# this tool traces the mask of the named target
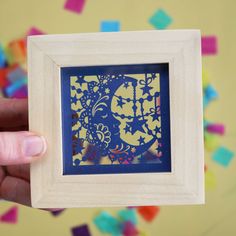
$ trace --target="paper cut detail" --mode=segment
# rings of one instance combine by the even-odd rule
[[[88,162],[90,157],[88,148],[86,153],[84,152],[85,148],[85,144],[94,146],[93,151],[97,152],[93,157],[93,161],[96,162],[100,155],[109,157],[111,163],[118,164],[128,164],[134,162],[141,162],[146,161],[140,156],[146,151],[156,142],[159,144],[156,151],[161,153],[161,148],[160,143],[161,135],[159,79],[159,74],[134,75],[129,75],[121,74],[117,76],[112,74],[92,76],[71,77],[72,84],[71,97],[73,115],[73,154],[77,156],[75,163],[78,165],[82,162]]]
[[[167,64],[160,65],[153,64],[149,65],[107,66],[101,66],[78,68],[65,68],[62,89],[63,126],[66,133],[64,136],[64,161],[68,174],[72,173],[120,173],[121,170],[124,173],[162,171],[170,171],[170,149],[169,104],[168,69]],[[162,132],[162,127],[165,127],[164,134]],[[165,140],[165,145],[162,144],[162,140]],[[151,73],[147,71],[160,71]],[[164,96],[162,102],[160,96]],[[163,119],[162,111],[165,115]],[[133,73],[138,70],[139,73]],[[145,164],[153,164],[148,166]]]

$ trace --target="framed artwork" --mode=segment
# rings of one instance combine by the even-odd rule
[[[32,205],[38,208],[54,208],[144,205],[197,204],[204,203],[204,170],[202,97],[201,76],[201,57],[200,32],[196,30],[178,30],[174,31],[156,31],[128,32],[30,36],[28,40],[29,102],[29,112],[30,130],[43,135],[47,141],[48,147],[45,157],[31,165],[31,183]]]

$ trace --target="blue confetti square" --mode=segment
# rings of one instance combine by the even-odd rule
[[[205,89],[204,94],[205,92],[205,95],[209,101],[211,101],[219,97],[218,93],[217,92],[213,86],[212,85],[208,85]]]
[[[0,68],[3,68],[5,66],[6,62],[6,57],[3,49],[1,45],[0,46]]]
[[[100,27],[100,31],[103,32],[116,32],[120,31],[120,22],[118,21],[102,21]]]
[[[156,29],[164,29],[168,27],[172,22],[172,18],[162,9],[160,9],[156,11],[153,16],[149,19],[149,23],[153,25]]]
[[[219,147],[213,154],[212,159],[219,164],[225,167],[227,167],[230,163],[233,157],[234,157],[234,153],[228,149],[224,147]]]

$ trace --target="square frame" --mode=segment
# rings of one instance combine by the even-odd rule
[[[44,158],[31,164],[31,186],[32,206],[38,208],[100,207],[107,206],[122,206],[190,204],[204,204],[204,167],[203,126],[202,92],[201,77],[201,36],[199,30],[167,30],[163,31],[150,31],[78,34],[64,35],[52,35],[32,36],[28,37],[29,111],[29,129],[42,135],[47,139],[48,148]],[[161,63],[169,63],[169,69],[171,158],[172,169],[170,173],[146,173],[91,175],[63,175],[62,141],[61,76],[61,67],[145,64]]]

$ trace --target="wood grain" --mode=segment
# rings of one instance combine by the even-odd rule
[[[107,206],[197,204],[204,203],[204,169],[202,95],[201,78],[201,55],[200,34],[199,30],[167,30],[161,31],[126,32],[60,35],[32,36],[28,38],[29,99],[29,122],[30,130],[45,136],[48,144],[48,150],[43,159],[31,165],[31,183],[32,203],[34,207],[41,208],[97,207]],[[170,86],[171,142],[172,173],[107,174],[103,175],[86,175],[62,176],[62,138],[61,109],[60,68],[67,66],[114,65],[149,63],[160,63],[169,62]]]

